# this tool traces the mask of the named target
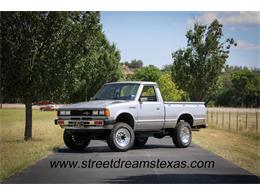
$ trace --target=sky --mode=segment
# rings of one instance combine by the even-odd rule
[[[224,33],[223,40],[233,37],[237,43],[237,47],[231,48],[230,55],[227,63],[232,66],[244,66],[260,68],[260,12],[182,12],[174,11],[172,12],[101,12],[101,22],[103,26],[103,30],[110,42],[115,43],[121,54],[121,62],[128,61],[135,59],[142,60],[145,65],[153,64],[160,68],[167,64],[172,64],[172,53],[181,48],[185,48],[187,44],[187,40],[185,36],[187,30],[191,29],[195,21],[201,24],[208,24],[215,19],[218,19],[223,25],[223,31]]]

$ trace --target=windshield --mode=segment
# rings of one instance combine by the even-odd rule
[[[102,87],[97,93],[94,97],[93,100],[134,100],[138,89],[139,88],[139,84],[119,83],[121,84],[116,83],[118,84],[107,84]]]

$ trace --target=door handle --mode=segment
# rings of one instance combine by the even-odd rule
[[[156,108],[156,110],[160,110],[160,108]]]

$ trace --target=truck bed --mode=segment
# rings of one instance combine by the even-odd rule
[[[182,115],[184,114],[188,114],[192,116],[193,118],[193,126],[196,126],[205,125],[206,121],[206,112],[205,103],[203,102],[164,102],[165,112],[165,123],[164,127],[167,128],[169,128],[173,126],[176,126],[178,118]]]

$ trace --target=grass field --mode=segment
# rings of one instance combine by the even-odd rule
[[[26,142],[23,141],[24,125],[24,109],[2,109],[0,112],[0,181],[22,170],[36,161],[53,152],[53,149],[63,146],[62,131],[59,127],[54,125],[53,120],[55,117],[56,112],[42,112],[38,110],[33,110],[33,140]],[[208,129],[203,129],[199,132],[193,132],[193,141],[208,150],[221,156],[226,159],[230,160],[239,166],[255,174],[260,175],[259,167],[259,160],[260,156],[259,151],[259,135],[255,134],[248,134],[222,130]]]
[[[51,153],[54,148],[58,147],[63,146],[62,134],[62,130],[58,127],[54,125],[53,119],[55,118],[56,112],[42,112],[38,110],[33,110],[33,140],[26,142],[23,141],[24,127],[24,109],[2,109],[0,112],[0,179],[1,181],[6,178],[13,174],[22,170],[26,167],[32,164],[36,161]]]
[[[193,131],[193,142],[210,151],[226,159],[231,161],[238,166],[243,168],[256,175],[260,175],[260,138],[259,134],[245,133],[239,133],[231,131],[211,129],[212,128],[202,129],[199,131]]]

